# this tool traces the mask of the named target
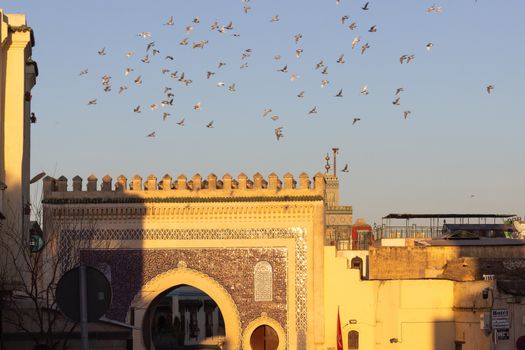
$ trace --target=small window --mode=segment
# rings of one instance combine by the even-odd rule
[[[362,258],[355,256],[357,257],[352,258],[351,261],[351,268],[360,270],[360,275],[362,278],[363,274],[363,262]]]
[[[353,330],[348,333],[348,349],[351,350],[359,349],[359,335],[358,331]]]

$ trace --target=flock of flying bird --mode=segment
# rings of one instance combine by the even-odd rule
[[[147,41],[145,48],[145,54],[140,60],[141,64],[149,64],[154,59],[161,57],[161,53],[155,41],[151,41],[152,32],[141,32],[136,35]],[[179,41],[179,46],[188,46],[194,49],[204,49],[209,42],[205,40],[190,42],[189,36],[196,25],[202,25],[199,17],[194,17],[189,25],[184,28],[186,36]],[[151,103],[148,107],[153,111],[166,107],[173,106],[175,93],[171,87],[165,87],[161,102]],[[171,78],[175,82],[188,86],[194,82],[182,71],[163,68],[160,73]],[[240,34],[233,32],[234,26],[232,21],[222,25],[216,20],[210,25],[210,31],[217,31],[221,33],[230,33],[237,38]],[[325,89],[331,82],[327,79],[328,73],[328,65],[321,59],[314,67],[321,75],[320,87]],[[357,35],[350,41],[352,50],[360,45],[360,54],[364,55],[371,45],[367,42],[361,44],[361,37]],[[355,21],[351,21],[347,14],[340,17],[340,23],[351,31],[357,30],[358,25]],[[111,92],[113,88],[111,75],[105,74],[101,79],[101,86],[104,92]],[[244,69],[248,68],[248,60],[252,53],[252,49],[245,49],[241,54],[242,63],[239,68]],[[400,64],[409,64],[415,60],[415,54],[402,54],[399,58]],[[400,106],[401,94],[404,90],[403,87],[398,87],[394,93],[393,106]],[[236,91],[236,83],[228,84],[219,80],[215,85],[220,88],[227,88],[232,93]],[[270,116],[273,121],[277,121],[279,116],[273,113],[273,109],[269,107],[262,110],[262,117]],[[435,4],[426,9],[426,13],[440,13],[443,9]],[[278,142],[283,136],[283,127],[279,126],[274,129],[275,136]],[[251,12],[250,0],[242,0],[244,14]],[[208,80],[212,79],[217,72],[208,69],[202,78]],[[297,47],[303,38],[302,33],[298,33],[292,39]],[[134,85],[138,86],[142,85],[142,75],[137,75],[132,80]],[[318,106],[311,106],[307,111],[306,115],[313,115],[318,113]],[[162,24],[167,27],[175,26],[173,15]],[[288,73],[288,63],[275,70],[279,73]],[[128,85],[119,85],[117,94],[121,94],[128,90]],[[126,67],[124,71],[125,78],[134,72],[134,67]],[[269,19],[270,24],[281,21],[277,13]],[[143,108],[140,104],[130,109],[137,114],[142,112]],[[298,46],[295,50],[295,57],[300,58],[304,50]],[[345,64],[345,55],[341,54],[334,63]],[[368,86],[364,85],[359,93],[364,96],[369,94]],[[104,47],[97,52],[100,57],[107,56],[108,52]],[[363,11],[370,11],[370,3],[367,2],[359,8]],[[373,25],[368,28],[368,33],[375,33],[378,29],[378,25]],[[203,103],[197,102],[193,107],[193,111],[200,111]],[[220,61],[215,67],[218,71],[228,63]],[[185,118],[182,117],[175,123],[182,127],[185,125]],[[408,118],[412,112],[405,109],[402,114],[404,119]],[[164,55],[164,62],[173,61],[174,57],[170,55]],[[301,77],[296,73],[291,73],[290,80],[294,81]],[[80,71],[79,76],[86,76],[90,71],[85,68]],[[489,95],[494,90],[494,85],[487,85],[486,90]],[[342,88],[333,97],[340,98],[344,97]],[[172,114],[164,111],[161,115],[164,121]],[[426,45],[426,50],[430,52],[434,44],[430,41]],[[88,101],[87,105],[92,106],[97,104],[97,98]],[[361,117],[353,117],[352,126],[361,121]],[[296,96],[301,100],[305,95],[305,91],[299,91]],[[214,128],[214,123],[213,119],[206,124],[206,128]],[[129,58],[135,57],[135,52],[130,51],[125,54]],[[156,137],[156,130],[145,135],[149,137]],[[281,55],[276,55],[272,58],[276,61],[281,60]],[[341,171],[348,172],[348,165]],[[340,4],[341,0],[336,0],[336,5]]]

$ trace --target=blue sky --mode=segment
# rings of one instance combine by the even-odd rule
[[[350,173],[339,173],[342,203],[353,205],[355,215],[373,222],[390,212],[499,212],[524,214],[525,172],[525,106],[522,84],[525,79],[525,27],[521,23],[525,2],[518,0],[504,1],[370,1],[369,11],[360,10],[365,1],[342,0],[340,6],[333,1],[251,0],[249,14],[243,12],[244,3],[240,1],[97,1],[13,1],[2,5],[6,12],[27,13],[28,24],[34,28],[36,41],[33,56],[39,65],[40,75],[33,91],[33,109],[39,120],[32,128],[32,171],[71,177],[134,175],[206,174],[276,174],[324,171],[324,156],[334,147],[339,147],[338,168],[348,162]],[[174,105],[152,111],[147,107],[164,99],[165,86],[173,87]],[[160,72],[164,68],[183,73],[194,82],[187,87]],[[151,40],[160,52],[148,65],[140,62]],[[215,19],[223,26],[232,20],[234,29],[222,34],[209,28]],[[112,92],[102,91],[101,78],[105,73],[111,76]],[[415,54],[415,61],[401,65],[398,58],[403,54]],[[392,105],[397,87],[404,87],[399,106]],[[443,8],[440,14],[427,14],[426,9],[434,3]],[[278,121],[261,117],[264,108],[271,108]],[[236,93],[215,85],[220,81],[236,85]],[[190,43],[208,39],[205,49],[192,49]],[[329,70],[326,76],[314,67],[322,59]],[[276,141],[274,128],[283,127],[283,139]],[[253,50],[249,59],[240,60],[245,48]],[[358,35],[362,41],[352,51],[351,40]],[[370,48],[361,56],[359,47],[368,41]],[[490,83],[496,88],[489,96],[484,88]],[[145,31],[153,33],[145,40],[136,34]],[[368,85],[369,96],[360,95],[362,86]],[[140,74],[144,83],[138,86],[132,81]],[[96,52],[105,46],[108,55],[100,57]],[[135,69],[128,77],[123,76],[126,66]],[[326,88],[319,87],[322,78],[331,81]],[[162,25],[173,15],[175,26]],[[300,32],[304,36],[296,45],[293,37]],[[122,94],[117,93],[121,84],[130,88]],[[196,102],[203,103],[200,112],[192,109]],[[299,59],[294,56],[296,48],[304,49]],[[133,113],[133,108],[141,104],[142,114]],[[341,25],[342,15],[349,15],[348,23]],[[412,112],[407,120],[402,119],[405,109]],[[280,21],[272,23],[269,19],[278,13]],[[347,29],[350,22],[357,22],[356,30]],[[377,33],[367,32],[371,25],[377,25]],[[97,106],[87,106],[88,101],[97,98]],[[184,32],[188,25],[195,27],[189,35]],[[86,76],[78,76],[83,68],[90,70]],[[207,70],[217,73],[207,81]],[[277,72],[287,63],[288,73]],[[187,36],[189,46],[178,45]],[[344,53],[345,64],[335,62]],[[333,97],[342,88],[344,98]],[[318,114],[306,114],[316,105]],[[134,57],[126,58],[127,51],[135,51]],[[292,72],[301,77],[290,82]],[[429,41],[434,47],[428,52],[425,47]],[[163,111],[172,114],[163,122]],[[175,124],[184,117],[185,127]],[[145,137],[155,130],[157,138]],[[174,57],[173,61],[163,59],[167,54]],[[305,98],[295,97],[303,89]],[[214,129],[205,127],[213,119]],[[362,120],[352,126],[355,116]],[[228,63],[218,70],[218,62]],[[248,61],[248,69],[238,68]],[[198,15],[200,23],[191,22]]]

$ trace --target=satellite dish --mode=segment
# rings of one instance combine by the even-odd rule
[[[45,243],[41,235],[37,234],[31,234],[30,239],[30,250],[32,253],[36,253],[39,252],[43,249]]]
[[[30,180],[30,184],[32,184],[38,181],[43,178],[43,177],[47,175],[46,174],[47,173],[43,172],[40,173],[35,176]]]
[[[513,221],[513,225],[516,230],[521,234],[524,230],[525,232],[525,225],[521,224],[518,220],[514,220],[516,221]]]

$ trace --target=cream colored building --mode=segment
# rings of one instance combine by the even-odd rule
[[[155,349],[152,333],[156,300],[178,286],[190,286],[201,290],[217,304],[224,320],[225,336],[200,340],[205,344],[217,344],[227,349],[258,349],[258,328],[268,326],[270,349],[336,349],[336,321],[339,308],[342,327],[344,349],[413,349],[510,350],[525,332],[525,306],[519,293],[525,293],[519,277],[525,273],[525,245],[519,240],[500,241],[499,245],[479,246],[474,244],[443,246],[419,245],[416,240],[376,243],[367,250],[352,250],[353,245],[340,245],[325,238],[329,229],[349,230],[351,207],[340,206],[334,193],[327,201],[329,191],[338,191],[338,178],[331,174],[300,175],[297,182],[291,174],[285,174],[281,180],[273,173],[266,178],[257,173],[251,179],[241,173],[236,179],[227,174],[220,179],[211,174],[204,178],[197,174],[190,179],[182,175],[173,180],[168,174],[160,179],[150,175],[146,180],[136,176],[129,181],[122,175],[115,181],[107,175],[100,184],[95,176],[88,177],[86,187],[80,177],[74,177],[71,185],[65,177],[44,179],[44,200],[45,216],[64,223],[81,220],[93,224],[80,229],[62,224],[57,251],[71,251],[87,242],[80,250],[80,260],[104,271],[112,281],[116,301],[106,316],[133,326],[133,349]],[[257,267],[261,263],[267,264],[269,273],[261,275]],[[493,324],[492,311],[500,320]],[[508,332],[500,329],[508,324]]]
[[[21,237],[29,228],[29,218],[30,142],[31,90],[35,84],[38,71],[36,63],[31,59],[32,49],[35,43],[32,29],[27,26],[25,15],[19,14],[6,14],[0,8],[0,212],[5,219],[0,220],[0,224],[3,230],[17,231]],[[1,257],[5,259],[5,253]]]

